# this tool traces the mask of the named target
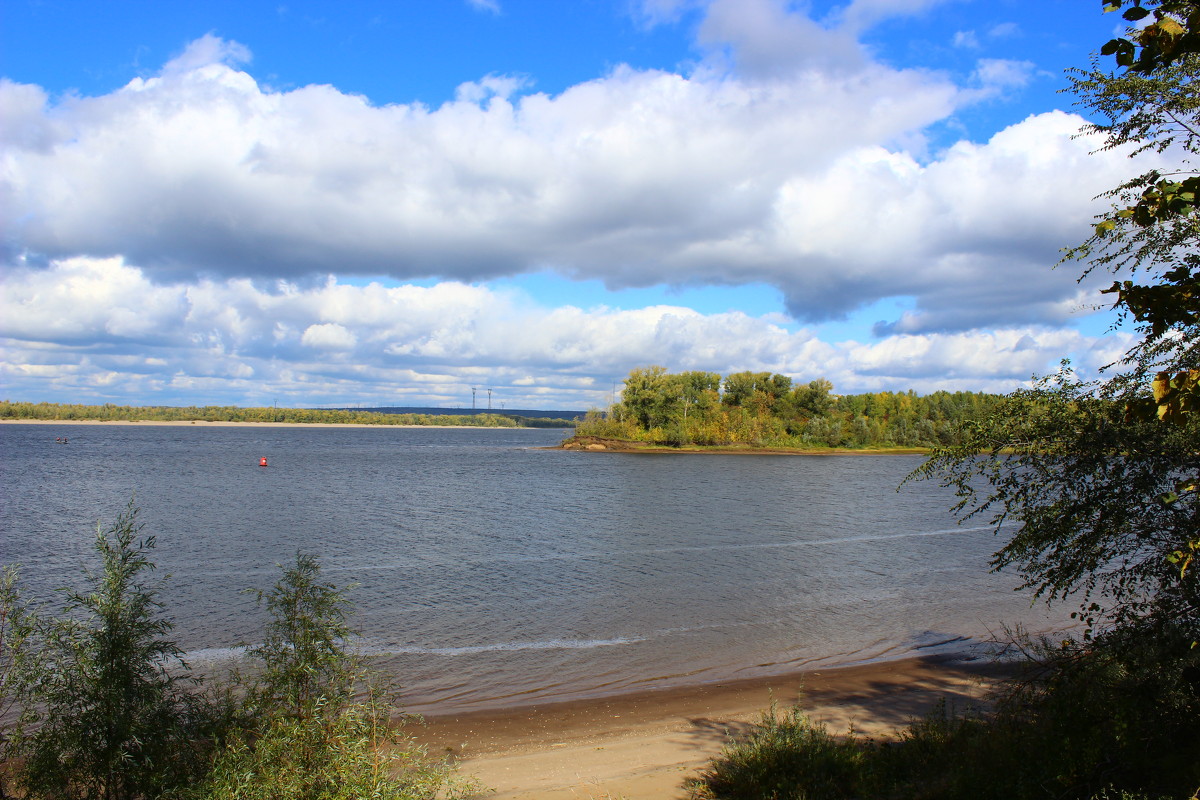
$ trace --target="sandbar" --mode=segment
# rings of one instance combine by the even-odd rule
[[[454,760],[463,776],[477,779],[487,790],[479,796],[511,800],[618,800],[687,798],[685,787],[732,736],[746,731],[774,701],[781,710],[798,702],[814,720],[824,722],[833,733],[854,730],[873,737],[892,737],[910,721],[924,716],[941,697],[956,709],[985,705],[987,689],[1013,667],[983,659],[971,660],[947,656],[929,656],[576,701],[452,715],[426,714],[424,725],[409,729],[432,755]]]

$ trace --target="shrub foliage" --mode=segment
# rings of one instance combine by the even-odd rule
[[[67,591],[61,616],[38,622],[36,652],[29,654],[22,666],[27,671],[19,688],[25,702],[15,750],[22,763],[20,783],[30,796],[85,800],[154,797],[194,775],[197,767],[197,705],[179,649],[167,636],[173,626],[162,614],[157,587],[146,580],[153,567],[150,556],[155,537],[143,537],[131,504],[108,530],[97,532],[95,547],[101,559],[101,571],[88,575],[88,589]]]
[[[144,536],[132,503],[95,541],[101,569],[87,576],[87,589],[69,591],[57,616],[40,614],[22,598],[15,569],[6,569],[0,582],[0,713],[15,708],[17,724],[0,730],[4,772],[0,772],[0,795],[51,800],[215,800],[275,798],[282,800],[429,800],[458,798],[473,787],[455,780],[450,766],[434,761],[390,720],[392,705],[366,664],[352,651],[351,606],[342,589],[322,579],[318,559],[301,553],[273,587],[259,594],[269,617],[262,643],[249,649],[254,668],[206,686],[191,672],[171,634],[172,622],[164,615],[158,585],[148,581],[154,537]]]

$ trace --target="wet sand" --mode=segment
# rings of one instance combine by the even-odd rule
[[[685,786],[720,750],[727,738],[747,730],[774,701],[783,709],[798,701],[814,720],[825,722],[834,733],[852,729],[876,737],[890,736],[928,711],[940,697],[960,708],[980,704],[988,688],[1007,668],[987,661],[965,661],[943,656],[908,659],[595,699],[447,716],[427,715],[426,726],[412,730],[433,756],[443,755],[457,761],[461,773],[493,791],[479,796],[520,800],[685,798]]]

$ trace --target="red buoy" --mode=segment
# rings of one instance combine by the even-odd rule
[[[268,461],[266,457],[261,457],[259,461],[259,466],[262,467],[267,467],[268,465]]]

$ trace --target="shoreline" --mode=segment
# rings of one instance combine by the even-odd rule
[[[917,447],[813,448],[797,448],[742,445],[683,445],[676,447],[619,439],[610,439],[588,435],[576,436],[566,438],[560,445],[541,449],[594,453],[607,453],[627,455],[688,454],[713,455],[792,455],[815,456],[864,455],[928,455],[930,449]]]
[[[895,455],[928,455],[927,450],[917,448],[875,449],[870,448],[854,449],[798,449],[757,447],[737,448],[728,447],[698,448],[677,448],[653,446],[623,449],[586,450],[560,446],[537,448],[536,449],[599,453],[607,453],[617,455],[684,455],[777,456],[845,456],[868,455],[880,456]]]
[[[0,424],[94,426],[104,425],[127,426],[177,426],[216,427],[319,428],[360,428],[451,429],[492,430],[502,431],[521,430],[544,430],[544,428],[517,426],[430,425],[394,424],[273,422],[251,421],[151,420],[55,420],[30,419],[0,419]]]
[[[926,715],[940,698],[960,709],[970,705],[985,705],[986,692],[997,680],[1013,671],[1015,665],[957,655],[936,655],[838,667],[506,709],[444,714],[426,713],[424,724],[407,730],[436,757],[445,757],[458,765],[460,776],[477,779],[486,791],[478,796],[516,800],[565,800],[577,798],[685,798],[684,784],[718,754],[727,738],[747,731],[774,702],[783,711],[798,701],[814,721],[825,723],[834,734],[850,729],[871,737],[891,737],[910,721]]]
[[[604,440],[607,444],[541,446],[532,449],[549,451],[603,453],[627,455],[663,455],[667,454],[718,455],[862,456],[875,455],[926,455],[928,451],[921,448],[844,448],[798,449],[744,446],[700,446],[668,447],[616,440]],[[90,420],[0,419],[0,424],[22,425],[111,426],[197,427],[204,428],[227,427],[260,428],[346,428],[480,430],[504,431],[521,430],[555,430],[570,431],[570,427],[554,428],[519,426],[430,425],[396,424],[270,422],[256,421],[153,420]]]

